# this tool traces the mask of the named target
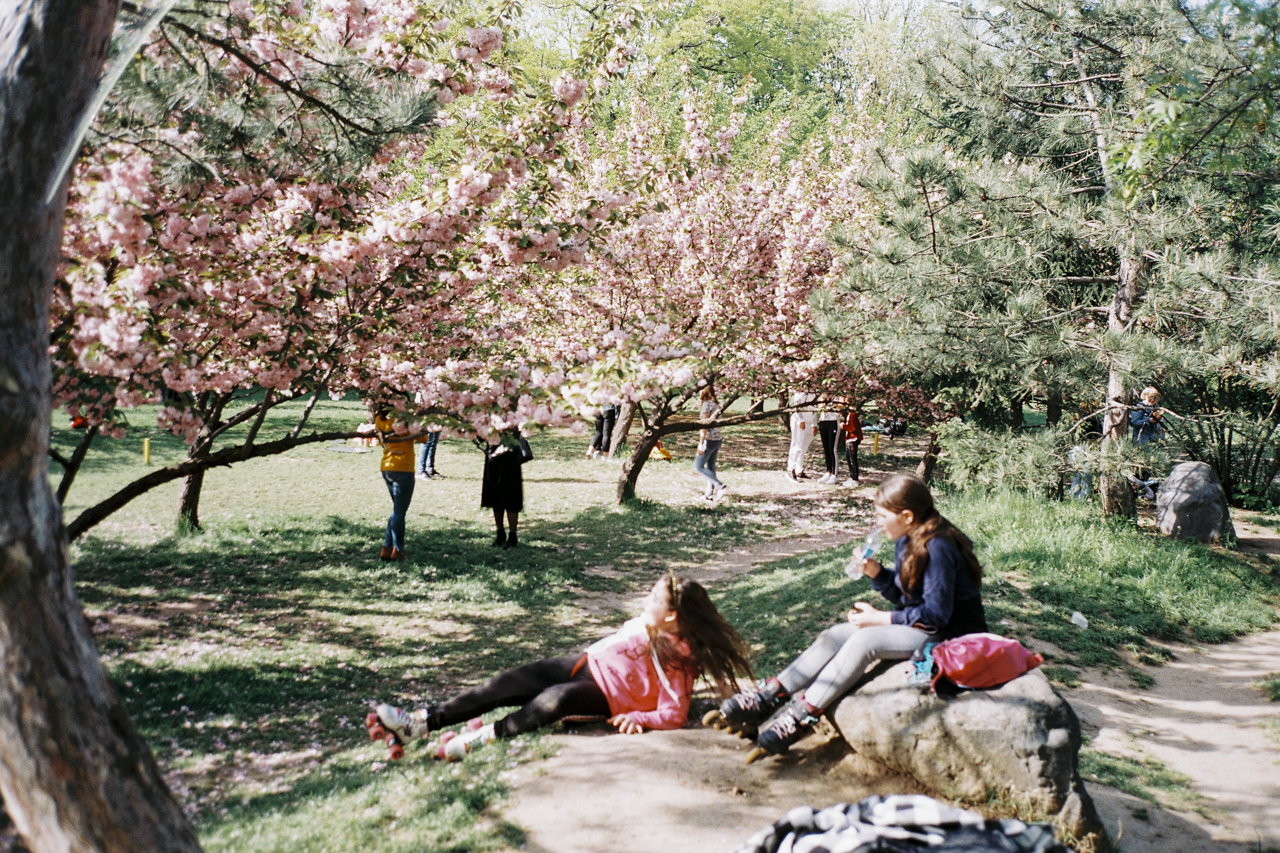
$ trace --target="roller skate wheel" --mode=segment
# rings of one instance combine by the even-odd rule
[[[383,740],[387,734],[386,730],[379,724],[375,724],[369,728],[369,735],[372,740]]]
[[[441,747],[442,747],[455,737],[457,736],[457,733],[452,731],[446,731],[441,733],[439,742]]]
[[[400,743],[390,744],[389,751],[389,756],[392,761],[396,761],[401,760],[404,756],[404,748]]]
[[[748,753],[745,763],[749,765],[769,754],[767,751],[757,746]]]
[[[705,713],[701,720],[703,726],[720,729],[724,720],[723,714],[716,708]]]
[[[484,724],[481,718],[477,717],[478,718],[473,718],[467,721],[466,726],[468,730],[475,731],[483,727]]]
[[[437,747],[436,751],[435,756],[438,760],[447,760],[445,749],[444,745],[442,744]]]
[[[371,711],[366,715],[365,724],[367,728],[371,728],[380,723],[379,717],[375,711]]]

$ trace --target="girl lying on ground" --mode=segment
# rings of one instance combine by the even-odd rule
[[[764,682],[756,692],[741,693],[725,701],[718,712],[708,713],[706,720],[750,735],[789,699],[788,705],[757,735],[757,753],[780,754],[811,732],[819,717],[854,687],[872,662],[906,660],[927,643],[987,630],[980,590],[982,571],[968,537],[938,512],[925,482],[912,475],[896,475],[882,482],[874,498],[876,526],[896,542],[895,568],[885,568],[872,558],[861,561],[861,571],[884,597],[895,605],[894,611],[879,611],[862,601],[848,613],[847,622],[829,628],[781,674]]]
[[[699,583],[672,574],[657,582],[645,600],[642,615],[625,623],[618,632],[590,646],[585,653],[538,661],[497,675],[486,683],[438,705],[430,705],[411,712],[383,704],[370,713],[366,722],[374,738],[390,737],[393,758],[403,753],[394,742],[426,737],[430,731],[470,721],[497,707],[520,706],[518,710],[491,724],[476,727],[439,744],[438,757],[457,761],[479,745],[544,727],[566,718],[607,720],[625,734],[680,728],[686,724],[694,682],[703,675],[716,684],[723,697],[736,691],[738,674],[752,679],[746,646],[731,625],[724,619]]]

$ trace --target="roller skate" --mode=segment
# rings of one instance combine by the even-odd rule
[[[746,691],[724,700],[718,709],[707,712],[701,720],[704,726],[728,731],[748,740],[755,740],[758,726],[783,704],[788,696],[776,679],[768,679],[758,691]]]
[[[466,755],[482,746],[493,742],[496,738],[493,724],[483,724],[478,719],[468,722],[468,730],[450,737],[453,733],[447,732],[441,735],[440,743],[437,749],[437,758],[452,762],[461,761]]]
[[[390,760],[400,760],[404,754],[404,746],[407,741],[416,737],[426,737],[429,731],[426,708],[411,712],[384,703],[379,705],[366,716],[365,723],[371,739],[384,741],[388,747]]]
[[[769,724],[759,735],[756,741],[757,746],[747,756],[746,763],[750,764],[767,755],[781,755],[786,753],[790,746],[811,734],[822,713],[821,709],[814,708],[802,699],[796,699],[789,703]]]

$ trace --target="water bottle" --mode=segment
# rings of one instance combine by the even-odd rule
[[[847,576],[855,580],[862,576],[862,564],[876,553],[884,541],[883,532],[877,528],[870,531],[867,535],[864,543],[847,566],[845,571]]]

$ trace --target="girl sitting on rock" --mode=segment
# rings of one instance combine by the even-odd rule
[[[734,628],[722,617],[700,583],[671,574],[656,583],[645,600],[641,615],[625,623],[616,633],[595,643],[583,653],[538,661],[497,675],[484,684],[447,701],[409,712],[382,703],[365,720],[373,738],[387,738],[394,759],[402,755],[401,743],[447,726],[470,721],[470,730],[454,737],[442,736],[436,756],[457,761],[479,745],[547,726],[565,718],[606,720],[624,734],[640,733],[648,729],[678,729],[686,724],[694,682],[704,675],[714,682],[725,697],[738,688],[737,675],[752,678],[746,646]],[[518,710],[493,723],[479,726],[478,716],[502,706],[520,706]]]
[[[776,677],[763,682],[758,691],[741,693],[725,701],[718,712],[709,712],[705,722],[722,724],[741,733],[752,733],[786,702],[786,707],[758,735],[756,757],[763,753],[780,754],[811,732],[818,719],[858,682],[872,662],[906,660],[927,643],[987,630],[980,590],[982,571],[969,538],[938,512],[926,483],[912,475],[894,475],[881,484],[874,499],[876,526],[896,542],[895,568],[886,568],[873,558],[860,561],[859,569],[896,609],[882,612],[861,601],[848,613],[847,622],[826,629],[810,647]]]

